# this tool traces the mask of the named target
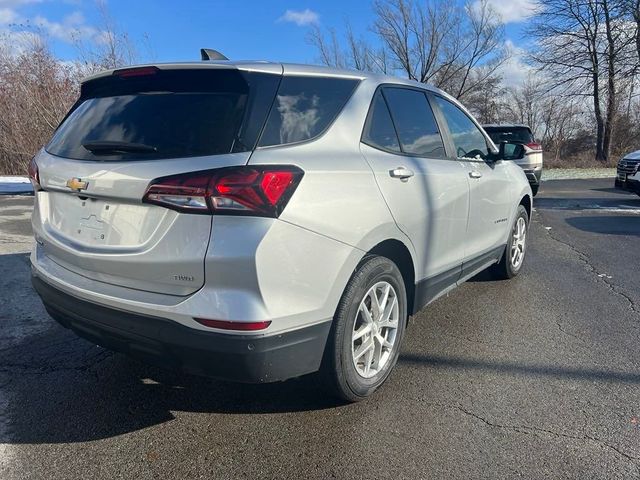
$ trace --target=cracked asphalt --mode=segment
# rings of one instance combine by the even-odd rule
[[[371,400],[346,406],[324,396],[313,376],[274,385],[236,385],[159,370],[90,344],[55,324],[46,314],[30,286],[28,252],[31,244],[29,223],[30,197],[0,197],[0,479],[228,478],[491,478],[638,478],[640,474],[640,270],[638,266],[640,226],[640,197],[611,189],[613,179],[545,182],[536,200],[527,260],[521,275],[510,282],[497,282],[482,274],[425,309],[411,321],[398,366],[384,387]]]

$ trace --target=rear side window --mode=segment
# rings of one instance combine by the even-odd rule
[[[258,146],[268,146],[290,144],[310,140],[322,134],[338,115],[352,94],[358,83],[358,80],[337,78],[292,76],[284,76],[281,83]]]
[[[446,158],[445,148],[434,116],[425,94],[421,91],[401,88],[384,88],[384,92],[399,138],[402,151],[406,153],[433,158]]]
[[[522,127],[485,127],[485,130],[491,138],[494,143],[498,144],[502,142],[506,142],[526,144],[534,143],[535,141],[534,136],[528,128]]]
[[[375,95],[371,107],[371,111],[364,130],[363,137],[363,142],[371,146],[385,150],[400,152],[400,148],[397,135],[385,100],[380,90]]]
[[[439,96],[435,96],[436,101],[441,110],[446,121],[456,150],[456,154],[458,158],[475,158],[478,156],[483,159],[487,157],[489,153],[487,142],[485,137],[478,127],[465,112],[452,103]]]
[[[80,99],[56,131],[46,150],[53,155],[82,160],[144,160],[213,155],[252,150],[266,118],[280,79],[279,75],[213,69],[191,70],[147,70],[147,74],[141,75],[101,77],[83,84]]]

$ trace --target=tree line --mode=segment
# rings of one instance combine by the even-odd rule
[[[104,3],[97,2],[100,18],[101,43],[89,42],[81,38],[74,38],[73,44],[76,55],[75,61],[60,61],[51,51],[45,35],[35,26],[17,25],[16,31],[4,32],[0,37],[0,175],[26,175],[28,162],[40,148],[47,143],[59,123],[78,97],[80,82],[85,77],[106,69],[115,68],[136,62],[137,55],[134,43],[127,33],[121,30],[109,15]]]

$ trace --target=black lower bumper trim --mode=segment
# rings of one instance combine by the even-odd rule
[[[640,181],[628,179],[626,180],[628,190],[640,195]]]
[[[280,381],[318,371],[331,324],[330,321],[286,333],[260,337],[245,335],[230,335],[193,329],[167,319],[118,310],[89,302],[70,295],[33,276],[32,281],[48,312],[55,320],[80,336],[108,349],[124,353],[164,367],[232,381],[251,383],[263,383]]]
[[[615,188],[623,190],[630,191],[636,193],[640,195],[640,182],[627,178],[627,180],[623,181],[616,177],[614,184]]]
[[[540,170],[525,170],[525,174],[530,185],[534,186],[535,185],[539,185],[542,174],[542,169],[538,169]]]

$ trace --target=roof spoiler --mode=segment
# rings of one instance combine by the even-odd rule
[[[201,58],[203,61],[214,60],[230,60],[225,56],[217,51],[212,49],[202,48],[201,50],[200,48]]]

